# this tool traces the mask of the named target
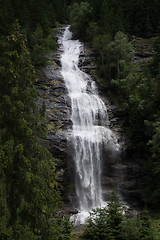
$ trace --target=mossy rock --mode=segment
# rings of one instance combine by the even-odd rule
[[[57,98],[53,98],[54,102],[55,103],[59,103],[60,102]]]
[[[91,62],[90,65],[92,66],[96,66],[96,63],[95,62]]]
[[[51,83],[57,85],[61,82],[57,80],[52,80]]]
[[[55,131],[62,130],[63,125],[60,120],[59,121],[55,123],[51,122],[47,124],[47,130],[49,131],[54,130]]]
[[[48,60],[46,63],[46,65],[52,65],[57,66],[57,63],[53,60]]]
[[[45,90],[47,90],[49,88],[45,85],[40,85],[40,87],[38,88]]]
[[[56,113],[60,112],[60,110],[56,109],[52,109],[53,112]]]

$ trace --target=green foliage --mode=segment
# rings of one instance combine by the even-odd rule
[[[35,65],[41,65],[45,63],[45,56],[47,52],[53,50],[57,47],[56,40],[53,34],[52,28],[56,27],[56,18],[54,9],[55,3],[49,0],[45,0],[35,1],[31,0],[27,1],[27,0],[22,1],[18,0],[17,1],[11,0],[0,1],[0,21],[1,19],[0,29],[2,34],[7,35],[10,33],[11,27],[15,19],[18,19],[19,23],[21,24],[23,33],[26,37],[27,41],[27,45],[31,54],[32,63]]]
[[[150,219],[148,215],[148,212],[146,211],[144,211],[142,216],[140,220],[139,235],[140,239],[145,240],[154,240],[155,238],[154,239],[153,229],[151,227]]]
[[[122,10],[122,2],[120,1],[119,0],[118,5],[116,0],[108,1],[110,0],[103,0],[102,2],[102,6],[100,10],[100,17],[99,21],[100,29],[101,33],[105,33],[105,32],[109,34],[113,37],[117,31],[124,31],[125,27],[124,26]]]
[[[120,109],[126,116],[125,128],[127,133],[132,140],[137,153],[145,159],[145,172],[146,192],[148,197],[147,201],[150,205],[154,198],[154,205],[159,205],[159,186],[160,182],[159,175],[159,154],[160,150],[159,141],[159,129],[160,113],[159,104],[160,99],[159,70],[159,37],[156,41],[155,48],[157,52],[154,56],[152,62],[146,66],[143,66],[143,72],[139,70],[137,65],[134,62],[134,53],[132,45],[129,43],[125,34],[121,32],[117,32],[113,41],[108,34],[94,36],[93,46],[98,56],[98,77],[102,80],[98,82],[110,91],[110,95],[115,101]]]
[[[160,5],[160,3],[157,1],[149,2],[151,1],[146,2],[145,0],[135,1],[131,0],[124,3],[123,4],[123,8],[126,15],[125,17],[128,22],[127,31],[129,31],[129,33],[139,36],[146,37],[151,36],[155,33],[158,33],[159,29],[159,21],[158,17]]]
[[[93,42],[93,46],[96,51],[99,55],[99,68],[98,72],[100,77],[105,79],[102,81],[105,83],[106,87],[114,89],[119,96],[122,95],[127,95],[128,93],[131,89],[135,81],[134,78],[136,79],[135,75],[136,71],[136,68],[133,62],[133,58],[134,54],[133,49],[131,45],[128,41],[127,36],[121,32],[117,32],[115,36],[113,41],[111,41],[111,39],[109,35],[97,35],[94,40]]]
[[[95,209],[97,210],[93,210],[90,214],[90,218],[88,220],[89,227],[88,225],[86,232],[87,239],[92,239],[96,240],[103,239],[101,240],[106,239],[112,240],[114,239],[113,232],[108,223],[108,214],[107,209]]]
[[[48,131],[53,130],[53,131],[57,131],[62,129],[63,125],[60,120],[58,122],[54,123],[52,122],[47,125],[47,127]]]
[[[110,198],[110,200],[107,207],[102,209],[100,208],[94,210],[90,213],[90,217],[88,219],[88,225],[85,232],[85,238],[89,240],[89,239],[102,240],[100,239],[109,240],[129,240],[127,239],[136,240],[142,239],[145,240],[155,240],[155,236],[153,230],[150,223],[150,219],[147,212],[145,210],[140,216],[133,218],[128,218],[127,214],[125,215],[122,214],[123,209],[118,196],[115,192],[113,192]]]
[[[120,0],[117,5],[117,1],[113,1],[107,5],[110,10],[111,8],[112,18],[110,14],[111,24],[112,28],[118,30],[124,31],[124,30],[133,35],[146,37],[154,35],[152,34],[154,33],[158,33],[159,23],[158,14],[158,10],[156,9],[160,7],[159,2],[155,1],[151,2],[147,2],[147,5],[145,0],[135,1],[131,0],[123,2],[125,1]],[[156,22],[157,20],[157,24],[156,26]],[[106,2],[106,0],[103,1]],[[115,18],[115,23],[114,21]]]
[[[119,94],[125,94],[125,89],[128,93],[128,89],[126,88],[126,84],[129,88],[133,77],[132,79],[131,73],[132,75],[134,74],[133,69],[134,69],[133,60],[133,49],[126,36],[126,35],[121,32],[117,32],[114,38],[114,41],[111,42],[109,51],[110,53],[110,63],[109,63],[111,67],[111,75],[112,81],[111,79],[111,84],[117,88]],[[131,77],[131,81],[130,79]],[[121,91],[120,89],[121,87]]]
[[[125,217],[123,223],[122,221],[121,228],[120,239],[125,240],[131,239],[132,240],[137,240],[141,239],[146,240],[154,240],[156,239],[154,231],[152,227],[151,226],[151,222],[147,211],[143,211],[145,212],[142,212],[141,216],[139,216],[136,218],[134,218],[130,219]]]
[[[97,37],[98,31],[98,26],[96,22],[89,22],[88,28],[86,30],[87,39],[90,43],[91,42]]]
[[[55,239],[51,232],[56,231],[57,239],[69,239],[69,233],[71,228],[68,220],[61,219],[61,226],[57,221],[52,219],[60,205],[60,195],[57,189],[57,184],[55,180],[55,172],[54,159],[46,148],[45,133],[44,109],[43,108],[43,117],[35,103],[39,95],[33,86],[36,81],[35,71],[30,60],[30,55],[26,45],[26,40],[20,31],[20,27],[16,20],[10,35],[1,37],[0,46],[1,55],[0,62],[0,96],[2,100],[0,104],[0,109],[1,113],[0,120],[0,185],[1,188],[0,195],[1,204],[0,209],[0,239],[8,240],[42,239],[48,240]],[[62,234],[62,228],[65,235]]]
[[[111,228],[114,229],[116,234],[117,234],[119,230],[119,226],[123,219],[122,213],[123,207],[122,209],[122,204],[120,202],[118,194],[114,191],[113,191],[110,197],[110,200],[107,207],[109,209],[107,209],[109,217],[109,223]]]
[[[88,2],[81,2],[80,4],[76,3],[74,3],[71,11],[70,17],[71,25],[71,29],[73,32],[75,37],[78,38],[85,39],[86,35],[86,30],[88,25],[90,21],[91,10],[90,6]]]
[[[118,0],[104,0],[100,1],[96,0],[78,1],[72,1],[73,5],[71,13],[71,21],[72,29],[76,37],[81,38],[82,33],[82,39],[91,41],[90,36],[89,39],[87,34],[90,23],[96,23],[98,29],[97,34],[103,35],[104,34],[108,34],[113,37],[119,31],[126,32],[132,35],[140,36],[145,37],[151,36],[154,34],[158,34],[160,26],[159,15],[160,4],[158,1],[146,2],[146,0],[135,1],[131,0],[124,1],[122,0],[116,1]],[[84,9],[90,9],[88,13]],[[83,9],[82,5],[86,7]],[[89,12],[89,19],[87,17]],[[88,8],[88,3],[90,7]]]
[[[96,51],[99,55],[99,59],[101,66],[100,64],[99,71],[99,75],[101,76],[105,76],[105,78],[110,80],[111,78],[111,73],[110,58],[110,54],[109,50],[110,46],[110,36],[108,36],[104,34],[105,35],[98,35],[94,38],[93,42],[93,46]]]
[[[155,124],[154,122],[154,135],[153,135],[151,140],[149,141],[149,145],[151,145],[152,146],[151,151],[152,151],[152,155],[153,159],[159,159],[160,157],[160,122],[156,122]]]
[[[119,109],[125,117],[125,128],[126,132],[131,139],[137,156],[144,159],[143,163],[145,170],[144,177],[147,202],[151,206],[154,201],[154,207],[160,204],[159,200],[160,194],[159,188],[160,184],[159,169],[160,169],[159,158],[160,149],[159,142],[159,133],[160,111],[159,103],[160,101],[160,48],[160,42],[158,34],[160,28],[159,15],[160,4],[159,1],[146,2],[146,0],[129,0],[125,1],[121,0],[117,1],[101,0],[103,1],[94,0],[74,1],[71,13],[71,27],[75,36],[90,43],[94,48],[97,58],[97,71],[94,75],[97,79],[98,83],[107,90],[107,93],[118,106]],[[154,47],[155,53],[152,60],[147,62],[145,60],[141,65],[134,62],[134,52],[131,44],[128,40],[127,34],[146,37],[157,35]]]
[[[139,219],[130,219],[125,217],[123,222],[121,224],[121,229],[120,238],[124,240],[129,240],[127,239],[134,240],[138,240],[140,239],[139,228]]]
[[[89,226],[87,228],[86,233],[87,239],[93,239],[97,240],[102,239],[107,239],[111,240],[118,239],[118,237],[120,233],[120,225],[123,219],[122,212],[121,214],[122,208],[122,206],[120,202],[119,203],[119,198],[117,194],[114,192],[113,192],[110,198],[110,200],[107,207],[105,208],[99,208],[95,210],[94,210],[90,213],[90,217],[88,218],[88,222]]]
[[[45,55],[52,49],[53,50],[55,50],[57,45],[55,40],[51,34],[50,34],[46,37],[45,37],[41,26],[38,23],[37,27],[34,32],[30,35],[29,42],[29,46],[32,53],[31,55],[32,63],[35,65],[40,65],[44,64],[45,61],[46,63],[46,59]]]

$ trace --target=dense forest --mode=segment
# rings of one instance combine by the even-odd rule
[[[0,1],[0,50],[1,54],[0,61],[0,93],[1,97],[0,110],[1,113],[0,118],[0,156],[1,154],[0,166],[0,239],[13,239],[17,240],[28,239],[68,239],[71,228],[69,221],[58,217],[57,211],[61,206],[60,194],[57,188],[57,184],[55,180],[55,163],[57,160],[51,155],[47,149],[46,134],[46,123],[44,109],[38,109],[36,102],[38,98],[38,93],[35,89],[34,84],[37,80],[36,72],[38,67],[45,63],[45,59],[44,55],[50,50],[56,49],[56,42],[52,32],[56,21],[64,22],[64,17],[62,12],[58,14],[59,9],[64,9],[63,1],[13,1]],[[57,17],[54,12],[57,12]]]
[[[149,210],[157,210],[160,205],[160,86],[160,40],[159,36],[160,26],[160,2],[156,0],[101,0],[76,1],[72,0],[0,0],[0,95],[1,99],[0,106],[0,231],[0,239],[5,240],[31,239],[58,240],[71,239],[72,225],[67,218],[59,217],[58,212],[62,205],[61,198],[55,178],[55,164],[56,160],[47,149],[46,135],[47,131],[44,109],[39,109],[36,104],[38,93],[35,89],[34,85],[37,80],[37,72],[46,62],[46,53],[56,50],[57,46],[54,30],[59,24],[70,23],[74,36],[90,45],[95,50],[97,70],[94,74],[97,81],[125,117],[125,131],[132,140],[137,157],[143,159],[142,164],[145,170],[143,179],[145,186],[146,205]],[[115,194],[112,195],[108,212],[97,210],[99,219],[93,220],[92,215],[88,221],[90,226],[85,234],[85,239],[134,239],[150,240],[155,239],[149,227],[148,215],[144,214],[142,218],[133,222],[124,219],[118,210],[120,206]],[[133,36],[145,38],[154,38],[153,44],[154,52],[152,59],[141,66],[134,61],[134,48],[131,40]]]
[[[159,58],[160,40],[158,34],[159,26],[159,20],[158,13],[160,8],[160,4],[156,1],[152,2],[152,7],[150,7],[149,2],[145,1],[134,2],[130,1],[119,1],[118,5],[116,1],[110,1],[104,0],[99,5],[98,1],[83,2],[74,4],[71,13],[71,27],[76,37],[80,38],[85,41],[91,43],[97,54],[98,71],[96,75],[98,82],[106,88],[106,94],[110,96],[119,107],[120,111],[126,116],[125,130],[132,140],[138,155],[144,159],[143,165],[145,166],[145,175],[144,179],[146,187],[147,204],[155,207],[159,206],[159,163],[159,116],[160,89],[159,80]],[[155,36],[153,43],[155,52],[153,58],[141,66],[134,61],[134,49],[133,44],[129,41],[134,34],[146,38]],[[137,6],[139,9],[138,16],[136,14]]]

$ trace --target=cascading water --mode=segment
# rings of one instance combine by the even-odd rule
[[[105,105],[98,95],[95,82],[85,73],[81,71],[78,67],[79,56],[84,46],[77,40],[71,40],[72,34],[69,29],[69,27],[66,27],[63,36],[60,40],[63,48],[63,52],[61,58],[62,68],[61,72],[65,82],[71,101],[71,106],[72,110],[71,119],[73,124],[70,136],[74,150],[73,155],[75,167],[75,185],[79,212],[77,219],[82,223],[90,211],[94,208],[102,206],[104,203],[102,195],[101,180],[101,165],[103,149],[105,147],[118,151],[119,146],[112,132],[108,127],[108,122],[107,111]]]

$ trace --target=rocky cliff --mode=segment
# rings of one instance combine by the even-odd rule
[[[65,84],[61,75],[61,63],[60,59],[62,50],[60,45],[57,51],[48,55],[48,63],[42,70],[39,76],[39,80],[36,86],[39,92],[41,97],[38,104],[42,106],[45,102],[46,110],[46,115],[48,130],[48,134],[47,136],[49,145],[49,149],[55,158],[59,158],[61,160],[57,164],[57,169],[56,178],[59,183],[60,189],[67,205],[70,205],[70,192],[74,193],[74,184],[71,183],[73,171],[72,163],[70,158],[71,152],[69,156],[67,153],[68,146],[67,139],[67,133],[73,124],[70,119],[71,109],[71,105]],[[103,193],[105,195],[114,188],[118,189],[121,195],[122,200],[128,203],[132,206],[137,207],[142,201],[142,192],[143,186],[140,180],[143,170],[142,168],[132,156],[132,144],[123,131],[124,116],[121,116],[116,107],[112,105],[101,88],[100,90],[100,94],[108,109],[109,121],[109,127],[113,130],[116,135],[121,148],[121,153],[117,158],[110,155],[104,155],[102,179]],[[94,53],[86,47],[80,56],[79,65],[82,70],[92,75],[93,71],[97,68],[93,63],[95,59]],[[60,35],[64,32],[61,28],[58,33]]]

